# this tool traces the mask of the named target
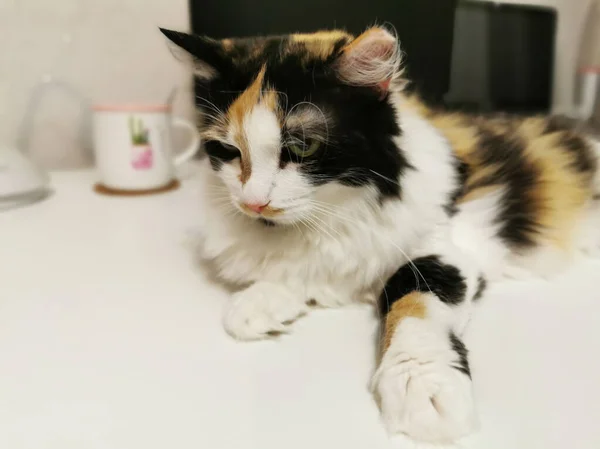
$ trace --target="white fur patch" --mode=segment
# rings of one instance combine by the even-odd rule
[[[235,294],[224,318],[224,326],[227,332],[234,337],[243,340],[251,340],[262,339],[274,334],[286,332],[288,324],[305,313],[309,308],[302,297],[281,285],[264,282],[257,282],[247,289]]]
[[[252,172],[249,179],[242,187],[242,201],[253,203],[265,203],[271,200],[270,195],[275,183],[275,177],[279,169],[281,131],[275,114],[264,106],[258,105],[244,118],[243,127],[247,142]]]
[[[484,273],[487,279],[497,279],[505,275],[505,266],[510,250],[498,236],[500,226],[496,219],[504,191],[501,189],[460,205],[456,214],[450,222],[450,239],[464,252],[474,259],[480,272]]]
[[[458,355],[452,350],[447,329],[429,319],[405,318],[397,327],[390,346],[384,356],[379,368],[373,377],[372,388],[380,402],[383,421],[391,434],[402,433],[416,440],[437,443],[453,443],[477,429],[478,423],[473,401],[471,380],[468,376],[454,367],[458,362]]]

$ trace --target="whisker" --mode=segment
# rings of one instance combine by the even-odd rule
[[[400,185],[397,180],[394,180],[379,173],[371,169],[369,169],[370,172],[382,178],[383,179],[393,183],[399,186],[401,186]]]

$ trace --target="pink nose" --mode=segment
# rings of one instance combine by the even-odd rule
[[[244,207],[258,214],[261,214],[266,207],[268,206],[269,202],[265,203],[244,203]]]

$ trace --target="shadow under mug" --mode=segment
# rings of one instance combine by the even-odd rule
[[[162,188],[175,180],[175,167],[192,158],[199,149],[200,136],[195,126],[190,122],[182,118],[172,117],[170,105],[139,105],[118,104],[114,105],[97,105],[93,107],[93,139],[96,164],[102,185],[110,189],[132,191]],[[189,146],[174,156],[172,137],[172,127],[179,127],[187,129],[192,137]]]

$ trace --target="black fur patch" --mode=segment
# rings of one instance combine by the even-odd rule
[[[451,193],[448,203],[444,205],[444,209],[449,216],[454,216],[457,212],[456,201],[464,194],[465,185],[469,175],[469,168],[467,164],[463,162],[456,158],[455,161],[457,185],[456,189]]]
[[[241,156],[240,152],[236,148],[228,147],[217,141],[207,141],[204,145],[205,150],[210,159],[211,164],[214,170],[218,170],[223,163],[233,160]]]
[[[483,295],[487,287],[487,282],[485,278],[481,275],[478,278],[478,282],[477,289],[473,297],[473,301],[476,301],[480,299]]]
[[[432,292],[444,303],[454,305],[464,300],[466,289],[466,283],[459,270],[453,265],[444,264],[438,256],[434,255],[415,259],[412,264],[405,264],[388,280],[380,299],[380,309],[383,317],[388,313],[393,303],[408,294],[415,291],[424,292]]]
[[[581,136],[577,134],[576,123],[569,119],[555,116],[547,118],[544,134],[561,133],[559,143],[563,147],[572,153],[575,160],[573,165],[576,170],[583,173],[595,171],[597,164],[589,144]]]
[[[259,218],[259,222],[264,225],[268,227],[273,227],[277,225],[272,221],[267,219],[261,218]]]
[[[315,63],[315,72],[302,73],[300,60],[294,61],[294,56],[288,56],[280,66],[267,66],[266,78],[268,83],[285,94],[288,110],[302,102],[309,101],[328,116],[328,142],[314,155],[301,161],[301,169],[315,185],[336,181],[349,186],[362,186],[368,184],[376,186],[383,197],[400,197],[400,189],[399,178],[409,166],[405,156],[395,144],[393,138],[400,135],[401,131],[396,121],[394,108],[388,103],[379,99],[376,92],[371,89],[346,86],[339,83],[333,74],[323,70],[322,62]],[[282,151],[282,158],[288,157]]]
[[[451,332],[449,336],[453,350],[458,354],[459,358],[457,365],[453,365],[454,368],[462,372],[470,378],[471,378],[471,374],[468,359],[468,351],[466,347],[462,341],[452,332]]]
[[[572,133],[565,133],[561,136],[560,145],[566,149],[572,154],[574,159],[573,166],[576,170],[582,173],[590,173],[596,171],[596,161],[588,144],[582,137]]]
[[[482,161],[484,166],[495,165],[500,167],[498,171],[478,183],[477,187],[492,185],[504,185],[505,191],[501,201],[497,222],[500,224],[499,237],[511,246],[521,248],[534,246],[535,242],[532,238],[538,231],[535,212],[538,205],[530,193],[534,190],[539,181],[539,170],[528,162],[523,155],[525,145],[521,138],[513,134],[497,134],[481,128],[479,145]]]

